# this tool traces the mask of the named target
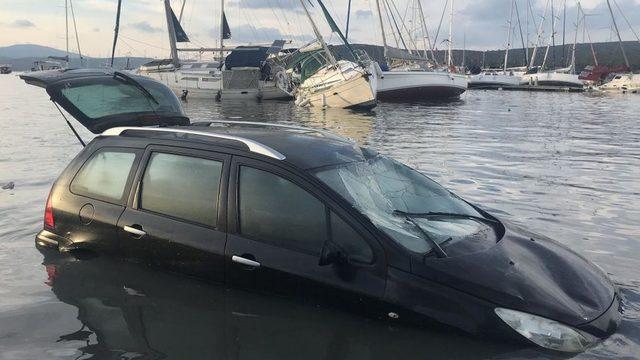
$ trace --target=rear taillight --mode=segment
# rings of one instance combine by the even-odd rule
[[[50,193],[47,200],[45,210],[44,218],[44,222],[45,228],[53,229],[55,228],[55,224],[53,212],[52,201],[52,194]]]

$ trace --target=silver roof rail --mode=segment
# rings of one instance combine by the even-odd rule
[[[183,129],[165,128],[126,127],[115,127],[107,130],[102,133],[102,136],[120,136],[123,132],[128,130],[161,132],[176,133],[189,134],[221,139],[236,141],[240,142],[247,146],[251,152],[260,154],[279,160],[283,160],[287,157],[270,147],[256,141],[242,137],[223,134],[219,134],[210,132],[199,131]]]
[[[255,126],[272,127],[288,129],[303,131],[308,132],[313,132],[321,134],[324,136],[335,140],[346,141],[353,143],[355,143],[355,140],[335,134],[327,130],[308,127],[274,123],[243,121],[219,120],[208,120],[204,123],[217,124],[225,124],[240,125]]]

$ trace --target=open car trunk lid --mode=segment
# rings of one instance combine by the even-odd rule
[[[125,126],[154,126],[189,125],[190,121],[183,111],[180,101],[167,86],[154,80],[129,73],[116,71],[109,69],[78,69],[70,70],[63,69],[59,70],[32,72],[19,75],[26,83],[45,88],[52,100],[63,108],[86,128],[96,135],[112,127]]]

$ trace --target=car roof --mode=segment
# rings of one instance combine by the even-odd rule
[[[359,146],[353,140],[337,135],[325,130],[312,128],[269,123],[230,121],[209,121],[196,123],[189,126],[180,126],[156,128],[152,127],[128,127],[114,128],[104,132],[104,136],[128,136],[150,138],[159,138],[192,142],[205,142],[219,146],[245,150],[249,152],[257,153],[281,161],[285,161],[297,167],[305,170],[364,160],[365,158]]]

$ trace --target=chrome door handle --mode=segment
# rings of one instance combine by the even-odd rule
[[[233,255],[231,259],[232,259],[232,261],[240,264],[256,268],[259,267],[260,267],[260,263],[240,256]]]
[[[146,232],[140,229],[130,226],[125,226],[123,227],[124,231],[125,231],[133,235],[135,235],[139,237],[146,235]]]

